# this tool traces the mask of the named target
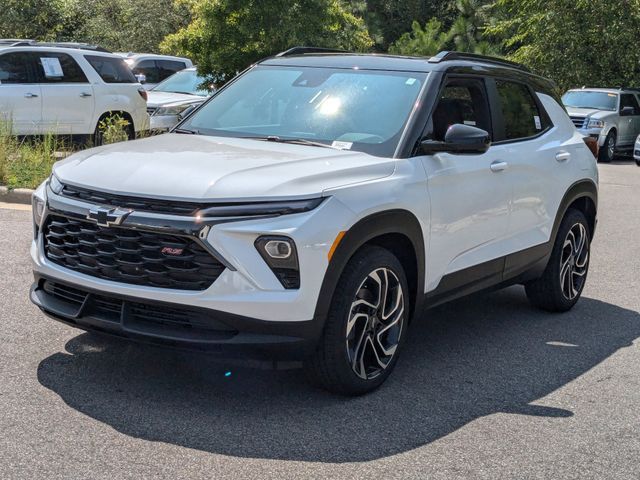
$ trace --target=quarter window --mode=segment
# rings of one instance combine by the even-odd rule
[[[37,52],[37,66],[42,83],[88,83],[86,76],[75,60],[69,54],[54,52]]]
[[[523,139],[535,136],[545,130],[549,125],[545,117],[541,115],[538,106],[529,89],[526,85],[509,81],[500,80],[496,80],[496,86],[501,105],[502,116],[504,121],[504,140],[512,140]]]

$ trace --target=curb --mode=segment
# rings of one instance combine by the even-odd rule
[[[34,191],[30,189],[20,188],[11,190],[5,186],[0,186],[0,202],[8,203],[31,204],[31,197]]]

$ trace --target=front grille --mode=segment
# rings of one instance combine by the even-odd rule
[[[570,117],[576,128],[583,128],[585,124],[586,120],[586,117],[572,116]]]
[[[47,258],[53,262],[69,269],[100,278],[129,284],[185,290],[205,290],[215,281],[225,268],[218,260],[192,239],[160,233],[139,231],[118,227],[103,227],[87,221],[74,219],[57,215],[50,215],[47,219],[43,232],[44,236],[44,250]],[[170,255],[162,252],[166,248],[176,255]]]
[[[206,311],[175,305],[128,300],[91,293],[69,286],[51,281],[45,280],[42,285],[43,290],[53,297],[77,309],[78,318],[93,317],[104,321],[122,324],[130,329],[143,333],[152,331],[179,334],[194,333],[198,331],[230,335],[237,333],[234,329],[223,323],[212,318]]]
[[[86,189],[69,185],[65,185],[61,193],[63,196],[99,205],[118,207],[124,209],[129,209],[162,214],[188,216],[194,215],[197,211],[207,206],[198,203],[177,201],[173,200],[151,199],[113,194]]]

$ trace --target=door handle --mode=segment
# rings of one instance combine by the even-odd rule
[[[508,163],[503,161],[495,161],[490,164],[490,170],[493,172],[499,172],[507,169],[508,165]]]
[[[556,157],[555,157],[558,162],[564,162],[570,159],[571,158],[571,154],[568,152],[560,152],[556,154]]]
[[[30,92],[29,93],[25,93],[24,96],[26,98],[37,98],[38,96],[39,95]]]
[[[91,97],[92,95],[91,93],[83,92],[78,95],[83,98],[87,97]]]

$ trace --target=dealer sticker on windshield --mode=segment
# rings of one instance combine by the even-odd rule
[[[538,116],[534,116],[535,129],[540,130],[542,129],[540,117]]]
[[[353,144],[352,142],[338,141],[333,141],[332,143],[332,147],[339,149],[341,149],[350,150]]]

